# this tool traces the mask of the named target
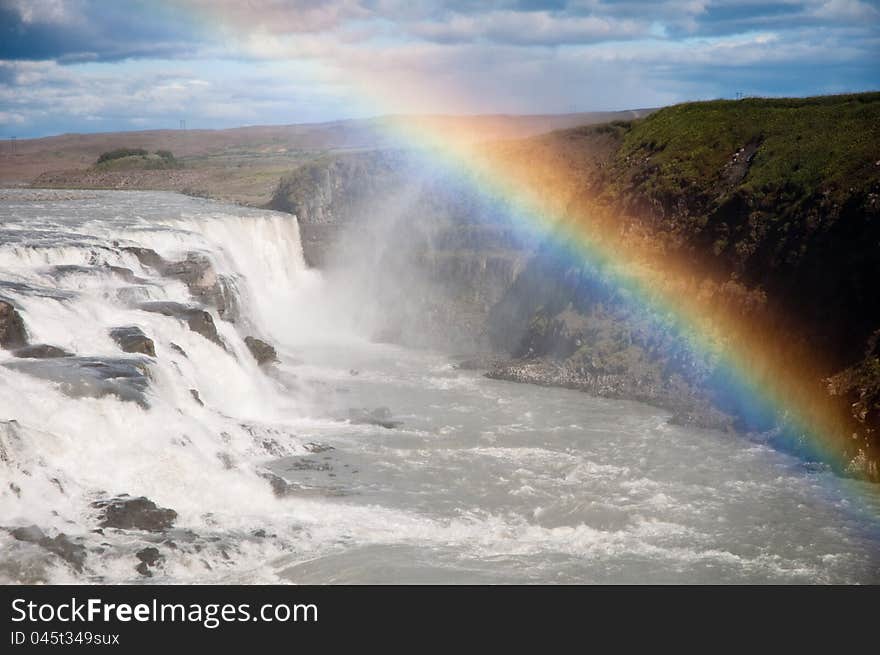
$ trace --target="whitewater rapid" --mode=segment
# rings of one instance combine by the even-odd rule
[[[843,480],[741,437],[669,425],[663,411],[633,403],[595,399],[580,393],[493,381],[457,368],[446,356],[372,343],[346,295],[304,265],[296,220],[288,215],[161,193],[14,190],[0,192],[0,299],[12,302],[23,319],[30,344],[50,344],[84,360],[129,365],[145,386],[128,397],[95,391],[63,367],[45,374],[9,350],[0,351],[0,582],[880,582],[880,509],[874,491],[862,483]],[[144,497],[177,513],[174,526],[161,532],[100,527],[100,501],[124,495]],[[204,302],[186,282],[150,264],[144,248],[171,263],[202,256],[210,263],[209,282],[227,294],[234,312]],[[182,318],[144,309],[157,302],[197,306],[210,313],[219,337],[218,344],[190,328]],[[62,535],[83,554],[76,566],[37,540],[16,538],[14,529],[34,525],[50,540]],[[155,356],[122,352],[110,330],[134,325],[155,343]],[[243,340],[250,335],[276,347],[278,362],[260,366]],[[157,548],[161,558],[146,576],[135,568],[145,547]],[[382,406],[377,415],[391,428],[360,420]]]

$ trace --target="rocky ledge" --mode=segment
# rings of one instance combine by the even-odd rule
[[[595,373],[567,362],[559,362],[542,358],[509,360],[495,364],[486,374],[487,378],[544,386],[574,389],[600,397],[641,402],[673,412],[670,423],[727,431],[734,430],[734,419],[715,408],[708,399],[702,397],[684,383],[659,384],[651,380],[644,380],[633,375]]]

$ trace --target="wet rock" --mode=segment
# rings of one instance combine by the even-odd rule
[[[392,420],[392,415],[390,409],[386,407],[379,407],[372,410],[364,408],[355,408],[349,409],[349,422],[357,424],[363,424],[376,425],[388,429],[394,429],[404,424],[400,421]]]
[[[48,359],[62,357],[71,357],[73,354],[61,348],[46,344],[35,344],[16,349],[13,353],[14,357],[29,359]]]
[[[462,370],[488,370],[494,368],[505,360],[501,356],[493,354],[484,354],[480,355],[476,355],[467,359],[462,360],[455,364],[454,368]]]
[[[159,255],[156,251],[148,248],[132,246],[120,248],[124,252],[128,252],[134,255],[142,265],[150,267],[160,271],[167,261]]]
[[[79,274],[84,275],[90,275],[96,273],[109,273],[117,276],[127,282],[135,284],[143,284],[148,281],[135,275],[131,269],[123,267],[107,264],[90,266],[66,264],[53,266],[48,269],[48,274],[54,278],[58,279],[66,276]]]
[[[208,257],[200,253],[189,252],[184,260],[167,263],[162,267],[163,275],[179,280],[186,285],[194,299],[202,303],[216,307],[221,318],[234,318],[237,307],[234,294],[228,281],[217,273]]]
[[[273,492],[275,496],[280,498],[290,495],[295,488],[295,486],[289,483],[281,477],[273,473],[267,472],[263,472],[259,474],[270,483]]]
[[[311,459],[307,457],[303,457],[294,459],[287,464],[286,470],[291,471],[328,471],[332,468],[329,464]]]
[[[147,361],[138,359],[91,357],[72,356],[47,359],[28,359],[6,362],[2,365],[35,377],[56,382],[63,394],[76,398],[87,397],[98,398],[114,395],[122,400],[135,402],[145,408],[149,406],[145,393],[149,383]]]
[[[155,568],[163,563],[165,559],[156,547],[146,547],[136,553],[136,556],[141,562],[135,567],[137,572],[146,577],[152,577],[152,573],[151,568]]]
[[[488,378],[551,387],[559,387],[578,390],[599,397],[637,401],[671,411],[673,415],[669,420],[670,424],[682,425],[727,431],[733,429],[733,421],[731,417],[716,409],[708,398],[699,394],[686,384],[639,375],[637,371],[631,370],[620,373],[609,373],[597,371],[569,362],[536,358],[508,360],[500,363],[484,375]]]
[[[261,365],[278,361],[277,354],[275,348],[262,340],[251,336],[246,336],[244,341],[257,363]]]
[[[142,264],[155,269],[160,275],[178,280],[186,285],[194,300],[200,303],[215,307],[220,317],[226,320],[233,321],[237,318],[239,311],[237,296],[234,280],[226,276],[217,273],[208,257],[201,253],[191,252],[187,254],[185,259],[178,261],[168,261],[151,249],[129,247],[122,249],[134,254]]]
[[[145,354],[151,357],[156,357],[154,342],[137,326],[123,326],[114,328],[109,331],[110,336],[124,352]]]
[[[313,442],[308,443],[304,444],[304,448],[309,452],[314,453],[321,453],[336,449],[334,447],[326,444],[319,443]]]
[[[220,337],[213,319],[210,313],[200,308],[170,301],[153,301],[139,304],[141,310],[174,317],[187,323],[190,329],[225,349],[225,345]]]
[[[81,573],[87,552],[83,545],[74,543],[67,535],[60,533],[53,538],[47,537],[37,525],[31,525],[13,529],[10,533],[13,538],[19,541],[35,544],[59,557],[70,564],[77,571]]]
[[[124,281],[135,284],[141,284],[147,281],[142,278],[136,276],[132,270],[128,268],[106,264],[104,268],[111,273],[123,279]]]
[[[27,335],[23,320],[12,303],[5,300],[0,299],[0,347],[7,349],[14,349],[24,347],[27,343]]]
[[[114,498],[95,502],[92,506],[101,510],[99,525],[103,527],[154,532],[160,532],[170,529],[177,517],[177,513],[171,509],[158,507],[155,503],[144,497],[136,497],[121,496]]]
[[[32,543],[36,543],[47,537],[37,525],[31,525],[13,529],[10,533],[13,538],[20,541]]]

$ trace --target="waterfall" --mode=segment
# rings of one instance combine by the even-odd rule
[[[145,497],[178,513],[178,524],[197,529],[209,528],[224,511],[223,526],[247,528],[276,500],[261,472],[267,458],[304,452],[290,420],[302,414],[297,397],[278,376],[258,365],[243,339],[250,335],[266,340],[283,353],[300,308],[295,307],[297,289],[319,286],[321,276],[305,267],[295,217],[272,212],[222,206],[165,194],[77,193],[51,203],[37,202],[21,191],[22,201],[8,203],[0,237],[0,299],[12,305],[23,321],[29,345],[50,345],[71,356],[46,358],[21,357],[23,350],[0,349],[0,515],[6,528],[36,524],[41,530],[83,537],[95,523],[95,502],[122,494]],[[112,331],[124,327],[135,327],[152,341],[155,355],[123,351]],[[211,339],[191,327],[181,308],[214,325],[217,339]]]

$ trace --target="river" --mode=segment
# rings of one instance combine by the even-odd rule
[[[287,215],[162,193],[12,190],[0,192],[0,299],[13,303],[23,319],[30,343],[55,345],[73,356],[34,360],[0,349],[0,576],[3,582],[456,583],[880,583],[880,496],[872,485],[842,478],[781,453],[753,438],[672,425],[667,412],[637,403],[594,398],[575,391],[495,381],[456,367],[450,356],[372,342],[358,331],[358,317],[338,299],[347,297],[303,263],[296,221]],[[140,258],[132,248],[150,248],[169,263],[201,254],[237,305],[233,324],[211,308],[218,344],[193,331],[182,317],[150,310],[150,302],[193,304],[193,288]],[[155,532],[101,526],[101,501],[122,495],[142,496],[177,513],[173,527]],[[154,341],[155,357],[122,352],[109,330],[134,325]],[[259,367],[243,340],[253,334],[276,346],[278,362]],[[110,364],[135,373],[94,378],[93,369]],[[12,530],[34,525],[44,539],[15,537]],[[144,547],[159,551],[148,567],[137,568]]]

